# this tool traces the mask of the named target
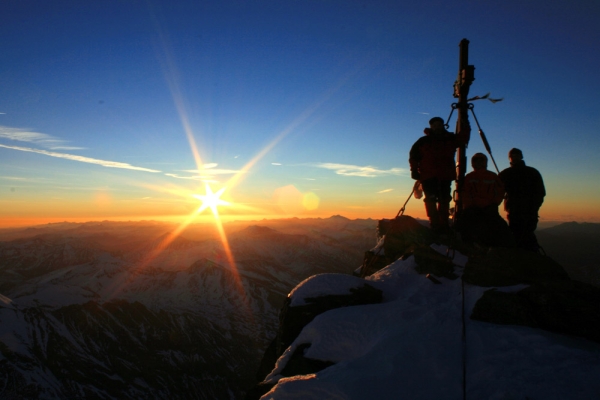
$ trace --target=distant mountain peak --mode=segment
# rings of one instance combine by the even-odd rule
[[[256,225],[251,225],[244,229],[239,232],[246,235],[257,236],[264,236],[277,234],[281,233],[273,229],[264,226]]]
[[[199,272],[208,270],[209,269],[219,268],[222,269],[226,269],[226,268],[219,264],[213,261],[206,258],[203,258],[196,261],[188,268],[188,272],[191,273]]]
[[[331,220],[349,221],[351,220],[341,215],[334,215],[329,218]]]

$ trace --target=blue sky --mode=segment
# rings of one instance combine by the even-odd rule
[[[114,218],[188,214],[198,202],[183,192],[203,193],[206,180],[215,191],[237,172],[249,167],[235,187],[228,187],[223,198],[253,208],[251,215],[393,217],[410,192],[412,182],[407,172],[408,151],[432,116],[448,117],[458,65],[458,44],[462,38],[470,39],[470,61],[476,68],[471,94],[505,98],[502,102],[475,101],[475,110],[500,169],[507,167],[506,153],[514,146],[523,149],[526,162],[541,171],[549,193],[540,215],[546,219],[600,221],[599,156],[598,56],[600,3],[589,1],[502,1],[355,2],[351,1],[225,1],[221,2],[111,1],[98,2],[6,0],[0,6],[0,35],[3,41],[0,62],[0,204],[5,221],[23,218]],[[287,208],[277,203],[276,190],[292,186],[301,195],[313,194],[320,200],[317,209]],[[467,154],[485,151],[475,130]],[[424,212],[420,201],[411,201],[407,213],[420,217]],[[204,168],[200,174],[191,148],[194,142]]]

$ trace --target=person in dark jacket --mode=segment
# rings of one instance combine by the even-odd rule
[[[545,188],[541,174],[536,169],[525,165],[522,151],[516,148],[512,148],[509,152],[510,167],[502,171],[499,176],[504,184],[506,193],[504,202],[504,206],[511,231],[513,232],[518,247],[537,252],[539,247],[534,231],[536,230],[539,217],[538,212],[544,200],[546,193]]]
[[[443,118],[435,117],[429,121],[430,127],[424,129],[425,136],[417,140],[410,150],[409,161],[411,172],[411,177],[416,180],[420,180],[425,195],[424,202],[427,215],[432,229],[438,231],[448,230],[449,207],[451,199],[451,181],[456,180],[455,157],[456,149],[463,144],[467,144],[470,137],[470,129],[464,129],[458,134],[448,132],[445,128]]]

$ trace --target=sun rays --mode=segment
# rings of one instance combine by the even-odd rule
[[[202,201],[202,205],[200,207],[197,211],[198,214],[202,213],[206,208],[210,208],[215,218],[218,218],[219,216],[217,207],[221,205],[226,206],[231,204],[229,202],[225,201],[220,198],[226,189],[226,187],[222,188],[215,193],[212,192],[212,190],[208,184],[205,184],[205,195],[193,194],[192,196]]]
[[[182,199],[179,206],[186,208],[192,204],[190,200],[200,201],[200,205],[194,204],[193,209],[178,226],[162,238],[137,264],[128,281],[135,279],[139,272],[150,266],[162,253],[171,251],[170,246],[186,229],[189,225],[195,222],[210,208],[212,223],[216,229],[228,265],[223,266],[232,272],[235,279],[237,291],[247,299],[246,306],[250,314],[251,305],[240,277],[240,272],[223,225],[221,211],[226,210],[233,215],[242,210],[257,214],[262,211],[243,203],[236,203],[233,197],[236,188],[244,179],[252,168],[278,145],[284,138],[315,117],[316,113],[331,96],[345,84],[353,73],[343,76],[339,82],[310,104],[282,130],[275,134],[273,139],[260,150],[239,170],[219,170],[219,174],[232,173],[231,177],[223,183],[213,177],[217,172],[215,163],[204,164],[202,152],[203,148],[198,145],[197,137],[202,138],[202,133],[194,132],[187,110],[187,104],[179,80],[179,76],[166,34],[157,19],[155,21],[160,40],[160,47],[163,52],[159,56],[168,86],[185,135],[189,144],[191,154],[197,168],[192,171],[188,170],[184,172],[192,172],[194,176],[184,177],[174,174],[164,174],[171,177],[187,179],[189,183],[195,181],[204,183],[204,192],[199,186],[192,189],[166,183],[162,186],[142,185],[149,189]],[[305,209],[311,209],[318,207],[318,198],[309,198]],[[117,291],[125,289],[129,282],[122,282]]]

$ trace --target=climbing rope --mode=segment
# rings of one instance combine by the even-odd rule
[[[462,296],[462,308],[461,312],[462,320],[462,371],[463,375],[462,379],[463,399],[464,400],[467,398],[466,391],[467,384],[466,380],[467,364],[466,366],[467,356],[466,329],[465,310],[465,288],[464,281],[461,276]]]
[[[465,286],[464,281],[461,276],[461,310],[462,332],[461,338],[462,352],[462,382],[463,400],[466,400],[467,396],[466,394],[467,382],[467,352],[466,329],[465,304]],[[456,251],[453,245],[447,248],[446,256],[451,260],[455,258]]]
[[[466,382],[467,356],[466,327],[465,308],[465,285],[461,275],[461,309],[462,331],[461,339],[462,349],[462,380],[463,400],[467,398],[466,394],[467,380]],[[447,247],[446,252],[446,256],[448,260],[453,261],[455,257],[456,253],[456,248],[454,239]]]
[[[497,172],[500,173],[492,153],[491,146],[490,146],[486,136],[479,123],[474,111],[474,104],[468,102],[468,108],[471,112],[478,128],[479,133],[487,152],[490,156],[495,167]],[[446,129],[449,129],[449,123],[454,111],[458,108],[458,103],[451,103],[451,111],[444,125]],[[485,96],[480,98],[478,97],[469,100],[476,100],[486,98]],[[501,100],[494,100],[499,102]]]
[[[494,158],[492,154],[492,151],[488,141],[485,135],[485,134],[481,128],[477,118],[474,112],[474,106],[471,102],[470,104],[469,102],[468,107],[471,112],[476,123],[479,131],[480,136],[486,149],[492,160],[494,165],[497,172],[500,173]]]

